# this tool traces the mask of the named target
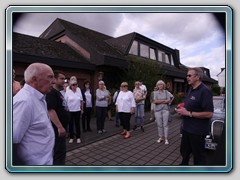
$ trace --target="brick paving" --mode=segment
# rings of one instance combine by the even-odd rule
[[[157,130],[157,126],[156,122],[152,122],[148,121],[149,117],[149,113],[146,113],[145,117],[146,119],[145,132],[142,132],[140,128],[137,128],[135,131],[131,130],[131,138],[127,139],[123,139],[123,138],[119,133],[123,129],[121,128],[114,127],[114,121],[106,121],[106,127],[107,133],[100,135],[95,132],[88,132],[88,138],[83,136],[87,136],[84,132],[81,138],[82,138],[82,142],[80,145],[75,143],[75,145],[71,144],[70,146],[68,143],[68,150],[67,154],[66,165],[71,166],[173,166],[178,165],[181,161],[180,150],[179,150],[181,138],[179,132],[181,121],[178,116],[173,116],[172,121],[169,125],[169,145],[165,145],[164,143],[157,143],[156,141],[158,138]],[[133,125],[133,116],[130,124]],[[90,142],[86,142],[87,139]]]

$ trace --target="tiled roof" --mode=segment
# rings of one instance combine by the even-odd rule
[[[164,75],[175,77],[184,78],[186,78],[186,72],[184,70],[176,68],[176,67],[165,63],[161,63],[162,68],[161,69],[161,74]]]
[[[54,32],[58,32],[65,31],[65,34],[70,34],[75,37],[74,41],[79,42],[77,41],[85,42],[86,45],[90,48],[104,55],[116,56],[117,57],[122,57],[122,53],[118,51],[111,46],[107,43],[105,41],[114,38],[112,37],[101,33],[75,24],[58,18],[58,19],[55,20],[51,26],[52,26],[52,30],[49,34],[49,30],[47,30],[40,36],[46,38],[51,38],[51,37]],[[55,28],[60,28],[57,30],[53,28]]]
[[[15,53],[43,57],[56,59],[60,59],[66,61],[73,61],[87,64],[91,64],[91,63],[78,53],[76,52],[71,48],[65,44],[58,42],[53,41],[27,35],[17,33],[13,33],[13,49],[12,47],[13,53]]]
[[[132,33],[125,35],[115,38],[110,38],[112,39],[105,40],[108,44],[115,48],[119,50],[122,54],[127,55],[131,45],[132,45],[132,40],[133,42],[136,33],[132,32],[134,33]]]

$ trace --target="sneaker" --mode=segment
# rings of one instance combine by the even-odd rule
[[[134,130],[138,129],[137,128],[136,124],[133,129]]]
[[[70,139],[69,142],[70,144],[73,143],[73,139]]]
[[[77,140],[77,143],[81,143],[81,139],[79,137]]]
[[[165,140],[165,145],[168,145],[169,144],[168,140]]]
[[[102,131],[100,130],[98,130],[98,134],[102,134]]]
[[[162,140],[164,139],[160,138],[155,142],[160,143],[164,141]]]
[[[141,128],[142,132],[144,132],[144,129],[142,125]]]
[[[106,130],[104,129],[101,131],[104,133],[106,133]]]

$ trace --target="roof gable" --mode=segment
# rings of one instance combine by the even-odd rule
[[[98,32],[78,25],[58,18],[59,19],[56,19],[40,37],[54,40],[60,37],[60,36],[67,35],[77,43],[81,45],[83,41],[86,46],[86,48],[94,50],[99,53],[104,55],[117,56],[122,56],[122,54],[107,43],[104,41],[106,40],[114,38],[112,37]]]

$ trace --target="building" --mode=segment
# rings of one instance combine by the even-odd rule
[[[30,63],[37,62],[43,62],[50,65],[54,69],[64,70],[68,79],[73,75],[77,77],[80,87],[82,87],[84,80],[90,80],[95,90],[99,80],[103,79],[106,83],[109,89],[117,88],[120,84],[117,80],[121,79],[121,75],[128,71],[130,59],[134,57],[137,61],[145,61],[154,62],[159,69],[159,77],[163,77],[168,89],[173,93],[186,92],[187,87],[186,80],[187,67],[180,63],[180,59],[179,50],[171,48],[135,32],[121,36],[116,38],[91,30],[75,24],[61,19],[57,19],[38,37],[33,37],[26,35],[15,33],[13,33],[13,66],[16,71],[16,80],[22,80],[24,70]],[[218,82],[211,78],[209,70],[203,67],[205,75],[203,81],[210,86]]]

